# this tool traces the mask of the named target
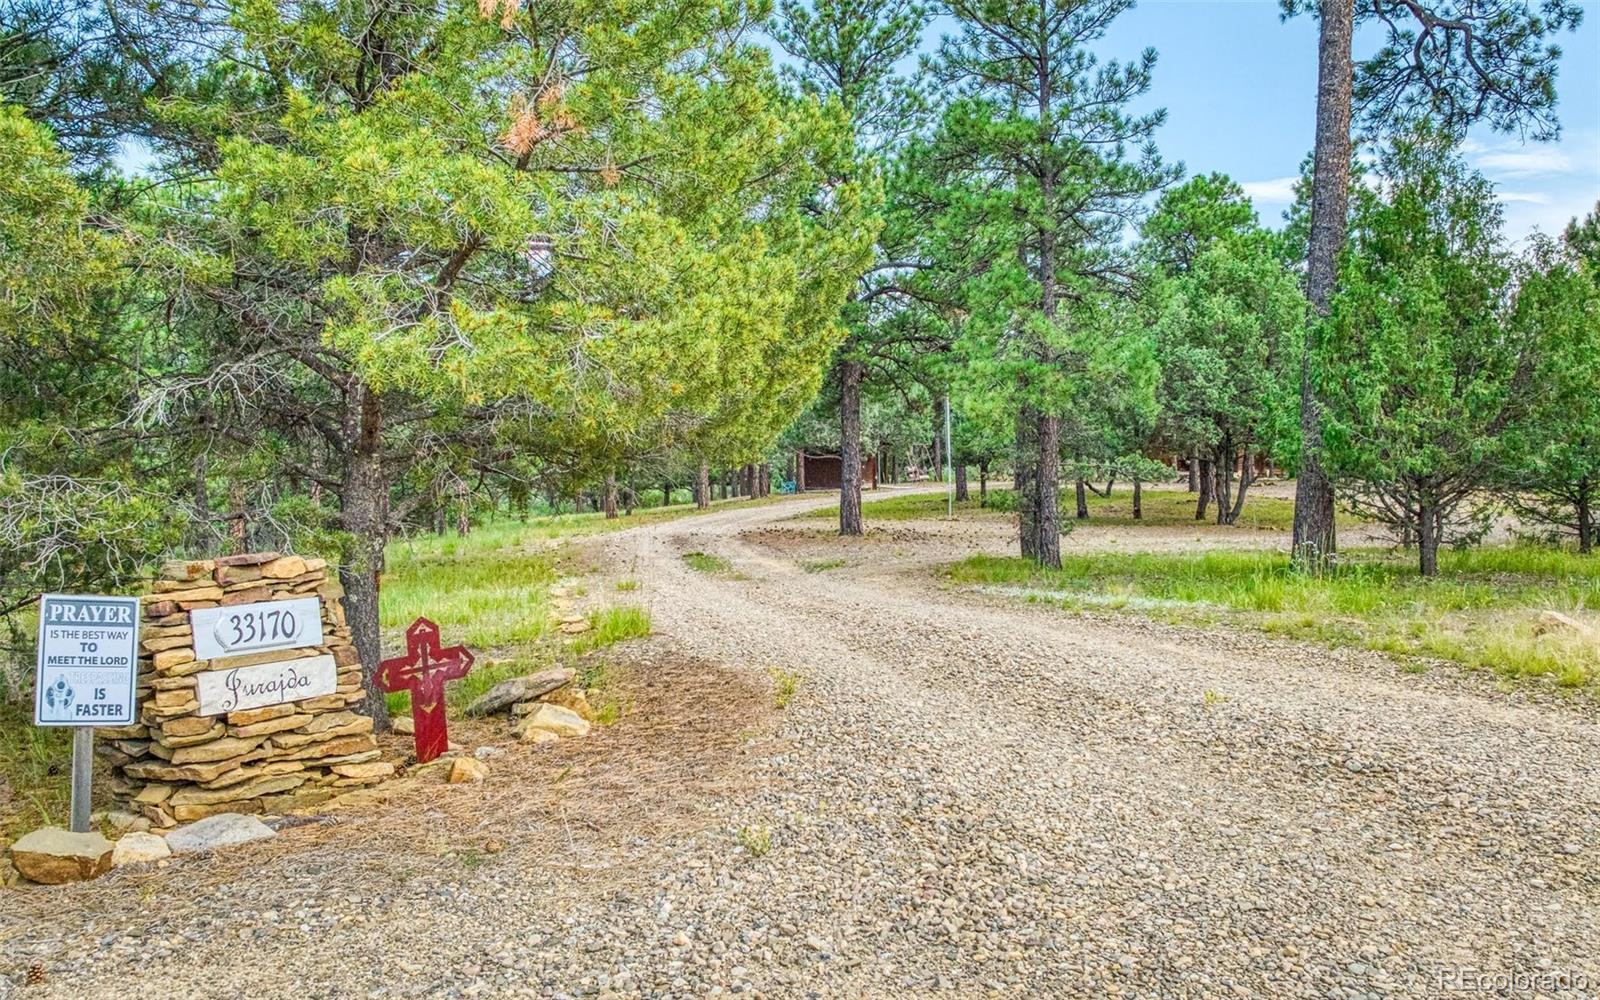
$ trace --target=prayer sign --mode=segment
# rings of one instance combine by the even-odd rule
[[[419,617],[406,631],[407,652],[404,656],[383,660],[375,678],[378,687],[387,692],[410,690],[417,763],[425,763],[439,757],[448,746],[444,699],[444,682],[465,677],[474,661],[473,655],[463,645],[441,648],[439,627],[429,619]]]
[[[337,685],[337,667],[333,656],[327,654],[278,661],[252,666],[202,672],[197,675],[199,708],[196,715],[210,716],[311,698],[333,693]]]
[[[286,650],[323,644],[320,598],[313,596],[288,600],[268,601],[225,607],[197,609],[189,612],[197,659],[207,660],[219,657],[282,649]]]
[[[94,595],[46,595],[40,598],[39,640],[35,684],[35,724],[42,726],[117,726],[133,724],[136,710],[137,654],[140,605],[138,598]]]

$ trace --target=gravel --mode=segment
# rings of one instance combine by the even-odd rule
[[[360,891],[325,892],[317,867],[340,863],[330,850],[273,856],[259,876],[153,906],[122,882],[123,907],[89,915],[37,905],[0,914],[0,970],[17,984],[35,962],[46,974],[34,996],[142,995],[177,988],[186,996],[728,996],[1389,997],[1435,995],[1465,974],[1525,978],[1527,995],[1593,997],[1600,988],[1600,732],[1591,709],[1503,694],[1482,678],[1445,670],[1410,676],[1379,656],[1324,650],[1247,633],[1187,631],[1129,617],[1087,617],[998,597],[942,590],[922,571],[933,554],[913,541],[826,543],[857,566],[807,574],[766,528],[825,497],[715,512],[609,536],[605,564],[635,580],[660,634],[641,649],[689,651],[756,675],[782,668],[804,678],[772,734],[751,734],[739,789],[709,803],[714,819],[693,834],[637,841],[626,858],[569,857],[542,866],[505,852],[472,865],[373,880]],[[680,558],[694,549],[730,558],[735,574],[696,574]],[[172,884],[208,862],[182,862],[156,876]]]

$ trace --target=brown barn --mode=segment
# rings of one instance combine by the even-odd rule
[[[838,490],[841,484],[841,458],[836,452],[815,452],[800,450],[795,454],[795,482],[797,491],[816,490]],[[876,489],[878,485],[878,473],[876,455],[868,454],[863,456],[861,464],[861,481],[864,488]]]

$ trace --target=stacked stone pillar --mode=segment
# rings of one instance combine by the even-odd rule
[[[161,828],[219,813],[282,813],[315,805],[348,789],[375,784],[394,772],[391,764],[380,761],[370,717],[357,710],[364,697],[360,664],[344,615],[341,584],[329,575],[326,561],[264,552],[208,560],[168,562],[142,602],[138,691],[141,713],[133,726],[98,730],[98,750],[113,766],[112,792],[119,808],[142,815]],[[322,615],[322,645],[199,660],[188,613],[195,609],[318,597]],[[205,671],[223,670],[331,654],[339,672],[334,693],[213,716],[199,715],[198,676]]]

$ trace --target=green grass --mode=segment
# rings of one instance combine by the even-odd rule
[[[1214,526],[1214,507],[1210,508],[1206,522],[1194,520],[1195,496],[1181,490],[1145,488],[1142,498],[1142,518],[1136,521],[1132,515],[1132,485],[1118,484],[1109,499],[1090,494],[1088,498],[1089,519],[1083,523],[1107,525],[1190,526],[1199,527]],[[863,518],[869,523],[874,520],[895,521],[946,517],[947,498],[945,493],[897,495],[875,500],[870,494],[864,496]],[[1288,530],[1292,527],[1293,500],[1248,495],[1236,529]],[[1016,516],[1010,512],[980,506],[974,492],[971,497],[954,505],[956,519],[1009,519]],[[1070,484],[1063,487],[1064,522],[1074,522],[1075,501],[1072,497]],[[807,519],[837,519],[839,510],[835,506],[802,514]],[[1009,491],[991,490],[991,496]]]
[[[0,835],[14,837],[47,824],[67,826],[70,809],[71,730],[63,727],[37,727],[33,725],[31,704],[23,701],[0,702],[0,771],[9,789],[9,802],[0,799]],[[101,791],[105,791],[105,783],[96,781]]]
[[[649,635],[651,630],[650,616],[644,609],[633,606],[604,608],[589,615],[590,630],[577,635],[573,643],[573,650],[580,652],[601,648],[623,641]]]
[[[769,675],[773,684],[773,702],[776,709],[781,711],[786,708],[797,691],[801,680],[800,676],[790,671],[774,667],[769,669]]]
[[[683,561],[692,569],[698,572],[713,574],[726,574],[731,573],[733,568],[731,562],[725,557],[698,551],[683,554]]]
[[[1362,550],[1341,552],[1341,568],[1325,579],[1295,574],[1279,552],[1215,551],[1194,554],[1110,553],[1064,556],[1061,570],[1044,570],[1023,559],[977,555],[945,569],[945,576],[954,583],[1011,586],[1047,594],[1069,606],[1138,612],[1181,621],[1240,621],[1275,634],[1381,651],[1403,657],[1437,658],[1491,671],[1510,678],[1543,678],[1558,686],[1600,692],[1600,647],[1575,636],[1533,634],[1540,611],[1556,610],[1581,616],[1600,612],[1600,560],[1555,550],[1518,547],[1496,547],[1441,553],[1441,576],[1429,581],[1418,576],[1408,555]]]
[[[818,573],[840,568],[847,566],[847,560],[835,558],[834,559],[812,560],[801,562],[801,568],[808,573]]]

